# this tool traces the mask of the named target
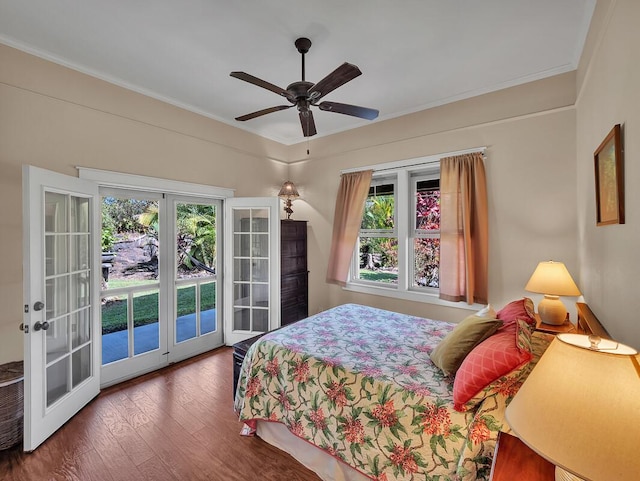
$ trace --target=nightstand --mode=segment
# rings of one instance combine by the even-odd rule
[[[576,327],[567,319],[562,325],[554,325],[542,323],[538,313],[535,313],[536,323],[536,330],[539,331],[552,334],[567,333],[577,333]]]
[[[490,481],[553,481],[555,477],[555,466],[551,463],[543,458],[528,447],[518,438],[512,435],[500,431],[498,438],[491,471]]]

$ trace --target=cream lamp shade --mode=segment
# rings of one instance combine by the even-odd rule
[[[627,480],[637,479],[640,472],[640,371],[639,358],[635,349],[604,339],[598,344],[589,340],[597,337],[574,334],[559,334],[552,342],[507,408],[506,419],[514,433],[527,445],[556,466],[556,480],[580,479],[590,481]]]
[[[292,205],[292,200],[299,197],[299,194],[294,184],[290,181],[286,181],[282,186],[277,196],[285,200],[285,205],[284,209],[286,213],[288,219],[290,219],[292,212],[293,214]]]
[[[580,292],[566,267],[562,262],[547,261],[545,262],[540,262],[525,287],[527,291],[544,294],[544,299],[538,304],[538,312],[542,321],[547,324],[560,325],[565,321],[567,311],[559,296],[579,296]]]

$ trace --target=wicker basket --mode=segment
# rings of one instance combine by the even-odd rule
[[[23,361],[7,363],[0,366],[0,451],[12,447],[22,440],[23,432]]]

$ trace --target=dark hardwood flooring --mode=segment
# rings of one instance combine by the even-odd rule
[[[0,480],[6,481],[75,480],[81,481],[184,480],[216,480],[319,481],[318,477],[285,453],[255,437],[239,436],[241,425],[233,411],[232,390],[232,348],[221,348],[208,353],[104,390],[101,394],[31,454],[23,453],[20,446],[0,452]]]

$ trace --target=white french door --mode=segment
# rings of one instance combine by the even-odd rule
[[[168,362],[175,362],[215,348],[223,345],[223,328],[220,321],[222,319],[218,273],[222,262],[221,247],[222,230],[220,224],[222,204],[219,200],[166,195],[169,223],[169,237],[171,241],[171,252],[166,254],[169,258],[169,273],[171,277],[168,295],[170,319],[168,334]]]
[[[225,207],[225,305],[225,343],[229,345],[276,328],[280,326],[280,290],[279,219],[278,215],[279,199],[275,198],[239,198],[227,199]]]
[[[98,188],[94,183],[30,166],[23,166],[23,236],[25,242],[24,263],[24,310],[23,329],[25,334],[24,431],[24,451],[32,451],[99,393],[100,381],[100,346],[97,286],[99,279],[97,255],[99,251],[97,214]]]
[[[109,216],[109,205],[145,207],[144,213],[134,214],[126,221],[140,231],[143,216],[146,233],[135,232],[119,235],[112,252],[107,255],[113,272],[107,275],[101,294],[103,387],[196,355],[223,345],[223,329],[219,320],[220,312],[218,275],[221,258],[218,254],[221,235],[220,223],[221,201],[216,199],[122,189],[102,188],[101,192],[106,211],[102,215]],[[142,255],[132,260],[136,252]]]

